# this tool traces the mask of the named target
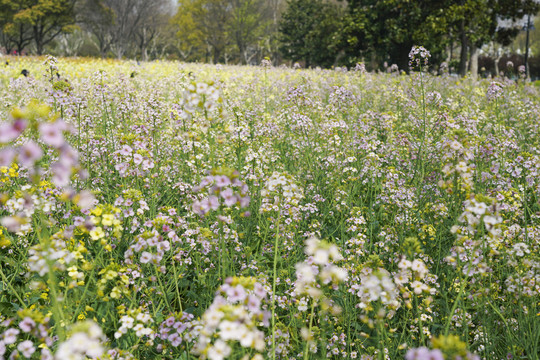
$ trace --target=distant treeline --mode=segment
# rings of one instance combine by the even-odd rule
[[[383,70],[394,65],[403,70],[408,70],[408,54],[413,45],[421,45],[430,50],[434,68],[445,62],[455,73],[463,75],[470,71],[472,75],[499,72],[501,59],[508,55],[503,49],[528,27],[532,29],[532,20],[540,8],[539,2],[535,0],[300,0],[180,0],[176,3],[169,0],[0,0],[0,45],[6,53],[28,53],[41,54],[45,52],[68,56],[93,56],[142,59],[169,58],[200,62],[258,64],[265,58],[271,59],[274,64],[297,62],[306,67],[354,66],[357,62],[364,62],[369,70]],[[536,71],[536,56],[531,62],[530,71]],[[493,62],[489,70],[481,63],[488,63],[490,58]]]

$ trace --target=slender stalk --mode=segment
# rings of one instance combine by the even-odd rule
[[[11,291],[16,297],[19,301],[22,307],[27,308],[27,306],[23,300],[20,296],[18,292],[16,291],[8,280],[3,271],[2,270],[1,266],[0,269],[0,274],[5,285],[6,284],[8,286]]]
[[[177,298],[181,313],[182,311],[183,313],[183,309],[180,294],[178,284],[178,277],[175,263],[176,259],[174,257],[172,258],[174,277],[175,275],[175,286]]]
[[[278,219],[276,225],[276,232],[274,244],[274,249],[273,272],[272,297],[272,359],[275,360],[276,356],[275,333],[275,302],[276,290],[277,268],[277,262],[279,243],[280,228],[281,214],[281,210],[278,215]]]
[[[315,304],[315,300],[312,299],[311,312],[310,316],[308,332],[308,336],[311,336],[312,327],[313,323],[314,313]],[[309,350],[310,339],[308,338],[305,345],[304,350],[304,360],[308,360],[308,356]]]

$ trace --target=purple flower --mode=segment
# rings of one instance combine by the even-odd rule
[[[130,146],[126,145],[125,144],[119,152],[119,153],[124,156],[128,156],[132,153],[132,149]]]
[[[246,197],[240,197],[239,200],[241,209],[242,208],[244,208],[248,206],[250,202],[250,197],[248,196],[244,196]]]
[[[134,162],[137,166],[138,165],[142,163],[144,159],[143,159],[142,155],[141,155],[137,153],[135,153],[134,156]]]
[[[26,333],[30,332],[36,325],[35,321],[32,319],[28,317],[25,317],[19,324],[20,329]]]
[[[43,152],[39,146],[34,142],[32,141],[24,145],[19,148],[19,159],[22,165],[26,167],[30,167],[34,165],[36,161],[42,157]]]
[[[217,196],[210,196],[207,201],[208,201],[209,208],[215,211],[216,210],[219,208],[219,200]]]
[[[165,325],[169,327],[172,327],[173,326],[175,322],[175,318],[171,316],[172,317],[167,318],[165,321]]]
[[[231,184],[231,180],[228,177],[224,175],[219,175],[221,176],[215,176],[215,184],[218,188],[222,188]]]
[[[154,168],[154,162],[148,159],[146,160],[144,160],[142,164],[142,169],[145,170],[151,169]]]
[[[24,341],[18,344],[17,349],[22,353],[25,358],[30,358],[32,355],[36,350],[32,342],[33,341],[27,340]]]
[[[151,261],[153,257],[149,252],[144,251],[141,255],[140,260],[141,263],[145,264]]]
[[[13,328],[10,328],[4,332],[2,336],[3,338],[3,343],[7,345],[9,345],[15,343],[17,339],[17,335],[21,332],[17,329]]]
[[[26,126],[26,122],[24,120],[20,120],[13,123],[0,123],[0,143],[8,143],[12,141],[17,138]]]
[[[230,188],[228,188],[224,190],[219,194],[224,198],[224,202],[227,207],[232,207],[237,201],[237,199],[233,192],[234,191]]]
[[[442,353],[439,349],[430,350],[425,347],[419,347],[421,348],[411,349],[406,353],[405,358],[407,360],[444,360],[444,357]]]
[[[55,148],[59,148],[63,145],[65,141],[61,130],[61,126],[60,122],[64,122],[59,120],[55,123],[43,123],[39,125],[39,129],[41,136],[42,141],[46,144]]]
[[[12,163],[15,156],[15,151],[11,148],[8,148],[0,150],[0,166],[7,166],[9,167]]]
[[[52,181],[56,186],[61,187],[66,187],[69,183],[72,171],[71,166],[67,166],[62,162],[58,161],[51,165],[51,169],[53,173]]]
[[[168,339],[171,343],[171,345],[175,347],[179,346],[182,342],[182,338],[180,337],[178,333],[171,333],[173,334],[169,335]]]

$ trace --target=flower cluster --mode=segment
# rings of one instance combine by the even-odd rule
[[[29,270],[36,273],[41,276],[45,276],[50,270],[62,271],[66,271],[66,265],[68,265],[75,260],[75,256],[66,246],[66,237],[62,231],[55,233],[48,241],[48,244],[38,244],[30,248],[28,252],[29,256],[28,261]]]
[[[430,52],[422,46],[413,46],[410,52],[409,53],[409,66],[412,68],[424,66],[428,66],[428,61],[431,56]]]
[[[163,345],[159,349],[163,351],[167,346],[171,346],[175,348],[179,347],[183,349],[190,346],[199,338],[202,327],[200,321],[195,319],[193,315],[186,312],[181,312],[170,316],[162,322],[157,332],[156,337],[162,340]]]
[[[18,311],[17,318],[12,318],[4,319],[0,316],[0,359],[8,358],[11,359],[17,359],[23,357],[29,359],[40,353],[42,360],[52,360],[53,358],[50,348],[53,344],[53,339],[49,333],[49,318],[37,311],[26,309]]]
[[[204,178],[200,184],[194,191],[201,192],[206,189],[208,195],[201,200],[195,201],[193,205],[193,211],[200,215],[205,215],[212,211],[217,211],[224,208],[231,208],[235,206],[241,209],[245,208],[249,205],[250,199],[248,192],[248,186],[239,179],[239,172],[228,168],[220,168],[211,171],[209,175]],[[248,216],[250,213],[244,213],[244,216]]]
[[[488,87],[486,94],[486,98],[490,101],[496,100],[502,96],[504,85],[498,82],[492,82]]]
[[[191,351],[205,359],[220,360],[228,357],[232,352],[232,346],[237,343],[245,349],[252,349],[258,352],[262,352],[265,346],[264,333],[258,329],[259,325],[268,326],[269,313],[266,309],[267,292],[264,288],[254,277],[233,277],[227,279],[223,285],[219,288],[213,302],[204,314],[201,321],[202,327],[198,341]]]
[[[343,260],[343,258],[335,244],[331,244],[313,237],[306,240],[305,245],[305,253],[308,257],[306,261],[296,264],[296,272],[297,278],[294,293],[298,296],[308,295],[314,302],[323,298],[323,292],[320,288],[320,285],[331,285],[335,287],[341,282],[347,280],[347,271],[333,263]]]
[[[136,337],[141,339],[146,338],[148,344],[152,344],[156,336],[154,331],[151,326],[154,321],[151,315],[147,312],[140,308],[137,309],[129,310],[124,315],[120,317],[120,321],[121,325],[115,333],[114,336],[117,340],[126,334],[131,330],[134,334],[135,332]]]
[[[296,181],[291,175],[283,173],[274,172],[266,181],[262,190],[261,189],[262,203],[260,208],[260,212],[266,212],[273,211],[277,212],[281,210],[286,214],[289,212],[296,212],[298,206],[304,195],[303,189],[297,185]]]
[[[220,115],[222,99],[219,89],[213,82],[200,82],[196,83],[192,82],[185,89],[183,98],[180,101],[180,105],[182,106],[183,110],[180,115],[183,119],[188,120],[193,118],[198,112],[203,113],[209,120]]]
[[[480,360],[480,357],[469,352],[467,349],[466,343],[460,340],[458,336],[452,335],[444,336],[440,336],[431,340],[433,348],[431,350],[426,347],[421,347],[414,349],[410,349],[405,356],[405,360]]]
[[[87,321],[82,323],[78,323],[72,326],[71,330],[71,334],[67,340],[59,344],[54,359],[56,360],[71,359],[75,360],[94,359],[100,358],[105,353],[105,348],[103,345],[107,339],[98,325],[92,321]]]

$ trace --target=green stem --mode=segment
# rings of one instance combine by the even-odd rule
[[[445,336],[448,336],[451,320],[456,309],[458,305],[460,299],[463,293],[464,288],[466,283],[465,279],[461,278],[460,277],[461,284],[460,289],[452,308],[448,316],[447,322],[445,328],[445,333],[444,331]]]
[[[0,274],[5,285],[6,284],[12,292],[17,298],[21,304],[21,306],[25,308],[26,309],[27,307],[25,303],[17,291],[16,291],[8,280],[1,267],[0,268]]]
[[[280,232],[281,210],[280,210],[278,215],[278,219],[276,225],[276,232],[274,244],[273,274],[272,295],[272,359],[275,360],[276,356],[275,333],[275,300],[276,290],[277,268],[277,262],[279,242],[278,243]]]
[[[180,309],[181,312],[183,312],[182,304],[179,290],[178,283],[178,277],[176,268],[175,263],[176,259],[174,257],[172,258],[174,277],[175,275],[175,286],[177,297],[178,302]]]
[[[309,323],[308,333],[308,337],[312,337],[311,336],[311,335],[313,320],[314,315],[315,301],[316,300],[312,299],[311,311]],[[304,350],[304,360],[308,360],[308,357],[310,340],[309,338],[306,341],[306,342]]]

